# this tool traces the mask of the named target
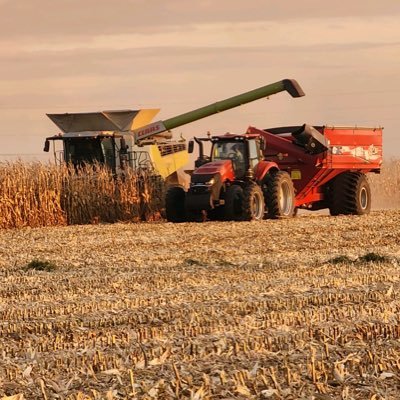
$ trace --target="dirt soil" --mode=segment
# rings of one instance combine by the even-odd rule
[[[23,394],[25,399],[277,399],[398,399],[400,391],[400,211],[383,211],[360,217],[336,217],[307,215],[289,220],[236,223],[172,224],[166,223],[123,224],[11,230],[0,231],[0,397]]]

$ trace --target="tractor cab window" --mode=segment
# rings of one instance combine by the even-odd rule
[[[257,165],[260,160],[260,148],[258,140],[249,140],[249,156],[250,166],[253,168]]]
[[[246,161],[246,149],[244,143],[239,141],[229,142],[225,141],[215,142],[213,148],[212,161],[223,160],[232,160],[233,166],[236,174],[239,178],[245,174],[246,166],[245,159]]]

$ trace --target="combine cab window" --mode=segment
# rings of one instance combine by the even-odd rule
[[[74,138],[65,140],[65,161],[71,163],[76,166],[81,166],[85,164],[92,164],[96,163],[108,165],[113,170],[115,167],[115,157],[114,142],[112,138]]]
[[[99,139],[87,138],[74,138],[65,140],[65,161],[73,164],[76,166],[80,166],[86,163],[88,164],[92,164],[96,162],[100,163],[104,163],[104,157],[100,141]]]

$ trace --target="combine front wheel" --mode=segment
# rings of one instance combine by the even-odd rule
[[[295,194],[292,180],[289,174],[284,171],[277,171],[269,174],[266,181],[266,203],[268,211],[268,217],[275,219],[285,217],[292,217],[294,214],[294,210]]]
[[[185,213],[185,192],[183,188],[179,186],[171,186],[167,191],[165,201],[166,211],[166,215],[167,221],[177,223],[181,222],[185,222],[186,218]]]
[[[259,185],[255,184],[250,184],[245,188],[243,198],[243,220],[249,221],[254,220],[262,220],[264,216],[264,210],[265,210],[263,193]]]
[[[333,181],[330,190],[329,209],[331,215],[335,216],[340,214],[349,215],[362,215],[370,213],[371,203],[371,193],[369,184],[365,175],[361,173],[353,172],[346,172],[337,176]]]

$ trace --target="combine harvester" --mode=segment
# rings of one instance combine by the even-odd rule
[[[71,164],[77,167],[89,164],[98,164],[107,166],[114,175],[121,175],[128,168],[147,172],[154,177],[161,177],[167,186],[176,185],[185,186],[187,180],[182,169],[188,162],[188,153],[185,139],[173,140],[170,130],[206,117],[270,95],[282,91],[287,90],[292,96],[297,97],[297,84],[290,80],[283,80],[217,103],[213,104],[161,121],[149,123],[160,109],[123,110],[80,113],[46,114],[63,132],[45,139],[44,151],[50,152],[50,142],[53,142],[54,159],[57,164],[63,162]],[[57,148],[55,142],[62,142],[62,150]]]
[[[156,177],[160,177],[169,184],[184,184],[183,174],[178,171],[188,163],[188,154],[185,140],[171,140],[171,135],[168,131],[151,138],[135,138],[133,133],[134,129],[148,124],[159,111],[158,109],[142,109],[140,110],[125,110],[82,113],[46,114],[61,130],[63,132],[45,139],[44,151],[49,152],[51,140],[53,144],[55,163],[69,163],[77,167],[87,164],[97,164],[107,166],[114,175],[121,175],[128,169],[145,171]],[[62,142],[62,150],[58,150],[55,144],[58,140]]]

